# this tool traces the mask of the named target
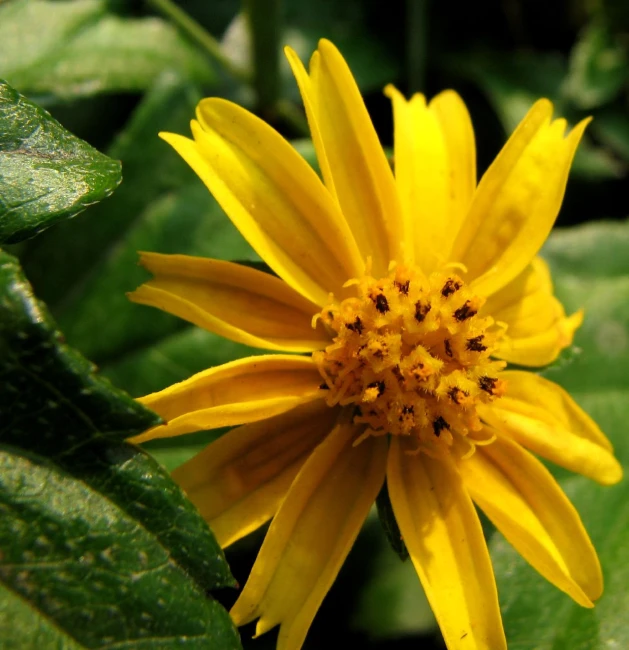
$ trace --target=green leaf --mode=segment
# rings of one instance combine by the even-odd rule
[[[51,647],[90,648],[121,643],[129,647],[170,648],[177,639],[187,638],[187,648],[239,648],[237,635],[225,610],[205,594],[208,590],[234,584],[220,549],[201,517],[164,470],[151,457],[123,440],[157,423],[160,419],[95,373],[92,364],[66,345],[43,305],[34,299],[15,259],[4,253],[0,254],[0,375],[3,387],[0,402],[3,424],[0,434],[0,539],[4,539],[0,564],[0,639],[11,639],[28,630],[19,648]]]
[[[626,252],[629,246],[629,223],[599,223],[553,233],[543,252],[551,265],[557,294],[569,312],[584,306],[586,320],[574,339],[582,352],[568,365],[549,368],[544,375],[565,387],[585,410],[592,415],[615,446],[616,455],[626,469],[629,465],[629,441],[626,434],[626,425],[629,415],[629,261]],[[602,487],[586,479],[552,468],[577,508],[598,552],[605,575],[605,593],[593,610],[584,610],[536,574],[498,534],[494,537],[491,547],[510,648],[598,650],[614,647],[629,647],[629,631],[625,619],[629,598],[626,586],[629,581],[629,547],[626,542],[629,531],[629,485],[626,480],[613,487]]]
[[[592,23],[583,32],[572,51],[569,64],[569,71],[564,83],[563,92],[580,109],[592,109],[611,101],[617,96],[627,79],[627,53],[625,48],[603,24]]]
[[[90,205],[110,195],[121,180],[120,163],[105,156],[68,132],[44,110],[21,95],[0,79],[0,243],[13,243],[33,236],[57,222],[74,216]]]
[[[43,0],[14,0],[0,7],[0,42],[4,44],[0,56],[0,71],[10,83],[24,92],[67,100],[107,92],[145,90],[167,68],[177,69],[193,79],[209,83],[214,77],[208,59],[179,34],[173,26],[158,18],[124,18],[108,13],[108,4],[103,0],[75,0],[60,3]]]
[[[411,562],[402,562],[386,541],[374,517],[370,517],[363,528],[350,557],[348,571],[352,571],[352,563],[360,563],[358,568],[361,581],[361,586],[351,622],[352,627],[356,630],[365,633],[372,639],[384,640],[426,633],[435,629],[435,620],[416,572]]]
[[[592,121],[591,129],[598,139],[626,161],[629,161],[629,111],[625,110],[618,110],[611,107],[595,115],[596,119]]]
[[[137,263],[139,250],[197,255],[247,261],[259,259],[219,207],[201,181],[169,146],[156,136],[160,130],[188,133],[190,120],[200,96],[193,86],[173,75],[165,75],[147,96],[113,146],[111,152],[124,162],[125,182],[107,204],[96,206],[70,230],[62,226],[36,240],[24,254],[25,270],[41,296],[49,302],[69,341],[101,366],[106,373],[114,367],[116,383],[138,395],[160,389],[212,364],[216,357],[227,361],[222,351],[231,348],[213,339],[210,347],[191,352],[181,350],[182,355],[173,357],[174,348],[168,346],[170,339],[190,327],[183,321],[155,309],[131,303],[124,295],[150,277]]]
[[[376,505],[379,520],[392,549],[402,561],[406,561],[409,557],[409,553],[396,520],[391,503],[386,481],[376,499]]]
[[[510,135],[537,99],[545,97],[554,102],[555,116],[569,117],[572,125],[581,117],[571,115],[571,106],[559,92],[566,74],[566,63],[561,56],[547,54],[517,53],[510,56],[498,57],[480,52],[464,57],[451,58],[449,65],[453,72],[475,82],[487,96],[502,123],[506,135]],[[595,146],[587,132],[577,150],[572,168],[572,175],[596,180],[618,178],[625,174],[625,167],[606,150]]]

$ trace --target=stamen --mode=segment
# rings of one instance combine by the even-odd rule
[[[457,279],[449,278],[445,283],[441,291],[441,295],[446,298],[448,297],[460,289],[462,285]]]
[[[367,274],[346,285],[355,287],[356,295],[341,301],[331,301],[312,322],[321,320],[334,339],[325,350],[313,353],[313,358],[323,376],[326,403],[347,408],[353,423],[365,425],[354,445],[371,436],[394,435],[410,436],[417,443],[412,453],[423,453],[438,458],[454,453],[458,458],[472,454],[476,444],[487,444],[476,406],[500,398],[506,390],[506,382],[497,377],[506,364],[489,358],[503,332],[491,318],[478,316],[483,302],[451,269],[446,273],[434,273],[427,279],[421,271],[391,263],[389,275],[378,280]]]

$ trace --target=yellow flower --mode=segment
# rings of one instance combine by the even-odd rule
[[[536,254],[549,234],[560,207],[572,158],[587,120],[565,135],[566,121],[551,120],[552,106],[546,99],[536,102],[477,186],[474,137],[467,110],[458,95],[448,90],[427,103],[420,94],[407,101],[390,86],[395,122],[395,175],[386,159],[348,66],[332,44],[322,40],[307,72],[290,48],[286,52],[302,92],[323,181],[279,134],[251,113],[221,98],[204,99],[199,105],[192,140],[176,134],[162,134],[202,179],[239,230],[278,277],[229,262],[143,252],[142,263],[156,276],[130,295],[133,301],[162,309],[233,340],[280,353],[229,362],[140,400],[167,421],[135,438],[135,442],[240,424],[173,473],[225,546],[273,519],[256,562],[231,615],[238,626],[257,619],[258,634],[280,625],[278,648],[297,650],[385,480],[399,528],[450,650],[461,648],[499,650],[506,647],[490,559],[474,504],[481,508],[518,551],[549,581],[587,608],[602,594],[602,578],[598,558],[575,509],[533,452],[606,485],[619,481],[622,472],[603,433],[560,387],[534,373],[504,369],[508,361],[531,367],[549,364],[571,341],[582,315],[567,316],[553,294],[548,267]]]

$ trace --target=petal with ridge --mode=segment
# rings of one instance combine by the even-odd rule
[[[172,134],[161,134],[193,168],[246,239],[271,268],[294,289],[316,304],[324,305],[330,292],[341,293],[344,282],[362,273],[363,263],[355,242],[333,198],[306,161],[274,130],[257,117],[235,104],[219,98],[201,100],[197,110],[198,122],[192,121],[193,140]]]
[[[392,99],[394,115],[394,141],[395,177],[403,209],[405,229],[404,240],[415,243],[410,257],[427,273],[434,271],[447,261],[457,233],[470,205],[476,182],[474,134],[468,112],[460,97],[452,91],[446,91],[437,96],[427,105],[423,95],[417,94],[407,101],[392,85],[385,87],[385,93]]]
[[[593,603],[602,593],[602,575],[597,555],[577,512],[548,470],[533,456],[518,444],[499,435],[493,444],[478,448],[473,456],[460,462],[459,469],[471,497],[522,556],[544,577],[584,607],[593,607]]]
[[[329,408],[323,401],[316,401],[295,408],[279,415],[233,429],[211,444],[193,458],[176,469],[172,475],[209,524],[220,545],[226,547],[258,528],[274,516],[299,470],[315,448],[331,430],[338,416],[338,409]]]
[[[376,277],[385,275],[392,260],[401,260],[403,251],[402,242],[403,232],[401,208],[392,172],[352,74],[341,54],[333,44],[323,38],[311,62],[311,82],[314,95],[318,99],[314,103],[317,123],[339,204],[365,259],[372,257],[372,274]]]
[[[482,178],[475,194],[468,214],[456,239],[451,256],[452,261],[464,264],[473,288],[482,295],[488,296],[500,289],[521,273],[538,252],[552,228],[562,203],[569,171],[575,151],[589,120],[582,120],[569,134],[565,136],[566,122],[562,119],[551,121],[552,105],[548,100],[539,100],[530,110]]]
[[[567,469],[584,475],[604,485],[614,484],[622,478],[622,467],[614,456],[611,444],[596,424],[574,401],[569,394],[556,384],[533,373],[521,371],[504,371],[500,376],[507,381],[507,394],[490,405],[479,406],[479,413],[484,421],[533,452]]]
[[[152,439],[176,436],[191,432],[254,422],[285,412],[301,404],[321,398],[321,377],[316,366],[309,357],[277,354],[240,359],[202,372],[160,391],[138,399],[140,403],[153,410],[165,420],[164,424],[158,425],[137,436],[130,438],[130,442],[139,443]]]
[[[255,634],[261,634],[280,624],[277,650],[295,650],[301,647],[311,623],[325,595],[329,590],[363,523],[384,481],[387,451],[386,438],[368,438],[356,446],[351,446],[357,435],[357,427],[342,421],[316,449],[299,472],[271,525],[244,589],[230,613],[235,623],[241,626],[259,617]]]
[[[563,307],[554,295],[550,273],[546,262],[537,256],[514,280],[489,297],[480,314],[491,316],[494,320],[506,323],[508,327],[506,333],[499,341],[495,356],[513,363],[526,366],[537,367],[546,365],[554,361],[563,349],[572,343],[574,333],[581,323],[583,315],[581,311],[567,317]]]
[[[181,255],[166,255],[154,253],[141,253],[141,264],[156,276],[127,296],[134,302],[159,308],[224,337],[254,347],[295,352],[306,352],[322,349],[330,339],[322,327],[312,328],[312,318],[319,308],[299,294],[277,277],[242,265],[224,261]]]
[[[423,586],[449,650],[506,650],[507,646],[503,630],[494,577],[487,547],[477,513],[451,457],[435,460],[421,453],[413,454],[408,441],[392,436],[387,473],[387,482],[394,513],[409,554]]]

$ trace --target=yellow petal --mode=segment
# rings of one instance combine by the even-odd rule
[[[321,400],[297,407],[280,415],[233,429],[174,471],[172,475],[208,522],[220,545],[226,547],[259,527],[275,515],[287,491],[301,467],[314,448],[331,431],[339,411],[329,407]]]
[[[481,180],[469,211],[453,247],[452,260],[463,263],[467,268],[472,285],[478,293],[488,296],[507,284],[529,264],[549,234],[561,206],[570,167],[577,146],[589,120],[583,120],[565,137],[566,122],[562,118],[551,122],[552,104],[547,100],[539,100],[530,110]]]
[[[352,443],[356,436],[356,427],[345,422],[339,424],[315,450],[297,476],[271,525],[243,592],[231,611],[234,622],[239,626],[258,618],[256,633],[261,634],[280,624],[277,650],[299,650],[314,616],[337,574],[354,541],[369,510],[383,483],[386,463],[387,445],[385,438],[369,438],[353,448]]]
[[[333,196],[337,199],[334,181],[317,118],[318,108],[321,99],[315,95],[315,88],[303,64],[294,50],[287,46],[284,51],[296,80],[303,101],[310,130],[318,161],[325,185]],[[318,69],[318,65],[313,62],[318,60],[318,55],[311,64],[312,74]]]
[[[507,394],[489,406],[482,406],[479,411],[483,420],[532,451],[567,469],[584,475],[604,485],[613,484],[622,478],[622,468],[614,456],[611,444],[595,423],[562,388],[550,381],[532,373],[520,371],[506,371],[500,375],[507,381]]]
[[[141,264],[156,277],[128,295],[132,301],[161,309],[229,339],[255,347],[296,352],[313,351],[324,347],[330,339],[322,326],[313,329],[311,323],[313,315],[319,310],[317,306],[305,299],[277,277],[235,263],[183,255],[165,255],[154,253],[141,253]]]
[[[409,102],[390,84],[384,91],[392,99],[394,114],[395,176],[404,214],[405,240],[414,243],[414,258],[424,271],[431,272],[448,260],[452,244],[470,204],[476,183],[474,134],[468,112],[460,97],[452,91],[442,92],[427,105],[423,95],[415,94]]]
[[[326,40],[321,40],[312,62],[311,81],[314,96],[320,99],[312,104],[316,112],[316,121],[340,206],[364,257],[370,256],[373,263],[372,272],[375,277],[386,274],[390,260],[400,260],[402,252],[402,220],[400,204],[391,170],[357,86],[345,61],[333,44]]]
[[[525,366],[544,366],[555,360],[563,349],[572,343],[574,333],[581,324],[583,316],[582,310],[567,318],[563,307],[554,295],[549,269],[545,261],[537,256],[516,278],[489,298],[482,309],[482,315],[488,315],[508,325],[507,333],[499,342],[495,356]]]
[[[363,263],[354,239],[331,196],[312,169],[279,134],[257,117],[235,104],[219,98],[201,100],[197,110],[198,122],[192,121],[194,141],[172,134],[161,134],[190,165],[208,187],[239,230],[270,267],[294,289],[316,304],[325,304],[329,292],[340,293],[343,283],[362,272]]]
[[[596,553],[577,512],[547,469],[535,458],[518,444],[499,435],[493,444],[478,448],[472,457],[460,462],[460,471],[467,489],[473,499],[522,556],[548,580],[584,607],[593,607],[592,601],[601,596],[603,586],[600,566]]]
[[[268,355],[241,359],[199,373],[184,381],[139,399],[140,403],[155,411],[165,420],[165,424],[154,427],[130,440],[136,444],[152,439],[176,436],[192,432],[253,422],[285,412],[303,403],[317,399],[320,395],[321,378],[315,365],[310,358],[290,355]]]
[[[441,460],[432,459],[423,454],[409,455],[407,442],[394,435],[390,447],[387,481],[394,513],[412,561],[424,588],[449,650],[507,650],[501,619],[492,567],[482,530],[473,504],[451,459]]]

